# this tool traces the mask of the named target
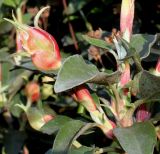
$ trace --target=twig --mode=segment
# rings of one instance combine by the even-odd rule
[[[73,27],[70,21],[69,20],[68,16],[67,15],[68,20],[68,24],[70,33],[73,41],[74,42],[74,46],[77,51],[79,50],[79,48],[75,34]],[[67,9],[67,5],[66,0],[63,0],[63,6],[65,10]]]

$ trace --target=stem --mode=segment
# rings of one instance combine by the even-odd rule
[[[115,86],[116,85],[110,85],[110,87],[115,97],[115,110],[117,114],[117,118],[116,116],[117,120],[119,120],[119,105],[121,100],[118,92]]]
[[[22,12],[20,7],[19,7],[16,9],[17,19],[19,23],[23,23]]]
[[[133,59],[137,68],[137,69],[139,72],[143,70],[143,67],[142,67],[140,59],[138,54],[136,52],[133,56]]]
[[[79,104],[77,113],[82,114],[85,112],[85,109],[83,105]]]
[[[68,23],[69,29],[72,39],[74,43],[75,48],[78,52],[79,48],[75,34],[73,27],[70,21],[69,22],[69,17],[68,19]],[[63,6],[65,10],[67,9],[67,5],[66,0],[63,0]]]
[[[88,31],[93,31],[93,27],[92,27],[91,23],[89,23],[83,11],[81,10],[79,11],[81,16],[85,23],[86,27]]]

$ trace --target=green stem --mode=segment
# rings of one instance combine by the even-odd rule
[[[85,23],[87,30],[92,31],[93,31],[93,27],[92,27],[91,23],[89,23],[83,11],[81,10],[79,11],[81,16]]]
[[[137,69],[139,72],[143,70],[143,67],[142,67],[140,59],[138,54],[136,52],[133,56],[133,59],[137,68]]]
[[[115,86],[116,85],[110,85],[110,87],[115,97],[115,110],[117,114],[117,117],[116,117],[119,122],[119,108],[120,100],[121,100],[118,92]]]
[[[16,9],[17,19],[19,23],[23,23],[22,12],[20,7],[19,7]]]
[[[82,114],[85,112],[85,109],[83,105],[79,104],[77,113]]]

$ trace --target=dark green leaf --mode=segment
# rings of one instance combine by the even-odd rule
[[[69,154],[94,154],[94,148],[90,147],[82,146],[79,148],[74,148],[73,146],[69,152]]]
[[[46,152],[44,153],[46,154],[53,154],[52,149],[50,149]]]
[[[61,92],[72,88],[82,84],[94,78],[99,72],[96,66],[90,64],[86,64],[82,57],[78,55],[75,55],[68,58],[64,61],[63,65],[58,73],[57,79],[54,86],[55,92]]]
[[[136,49],[136,50],[140,55],[141,59],[143,59],[149,56],[151,48],[155,42],[157,37],[157,35],[140,34],[139,34],[136,34],[132,36],[131,41],[131,46]]]
[[[20,151],[23,145],[26,138],[26,134],[24,132],[16,131],[11,131],[7,133],[5,137],[4,143],[6,154],[19,154]]]
[[[133,93],[137,93],[138,91],[138,95],[142,98],[152,97],[150,98],[152,99],[160,99],[160,89],[159,91],[160,83],[160,77],[156,76],[152,74],[147,71],[143,71],[141,72],[135,76],[132,86],[132,91]],[[157,91],[158,93],[155,95],[154,95]]]
[[[55,139],[53,147],[53,150],[52,150],[54,154],[67,154],[73,141],[74,136],[78,133],[78,132],[84,125],[85,124],[81,121],[77,120],[73,120],[68,122],[64,125],[63,126],[59,131]]]
[[[23,112],[23,110],[17,106],[15,105],[17,104],[21,104],[22,102],[20,98],[20,94],[18,93],[13,99],[11,105],[10,106],[10,110],[13,115],[18,118],[20,117],[22,112]]]
[[[107,42],[103,40],[90,37],[86,35],[83,35],[83,37],[86,41],[92,45],[105,49],[109,50],[113,48],[114,47],[108,44],[107,43]]]
[[[67,8],[64,12],[65,12],[65,14],[69,15],[74,13],[82,9],[90,0],[70,0]]]
[[[64,125],[68,122],[72,120],[72,119],[66,116],[56,116],[56,118],[50,121],[43,126],[40,130],[41,131],[44,133],[51,135],[52,134],[56,131],[58,130]]]
[[[115,128],[113,132],[115,136],[116,136],[122,147],[128,154],[153,154],[154,147],[156,143],[156,134],[154,126],[149,122],[146,122],[142,123],[137,123],[130,127],[126,128]]]

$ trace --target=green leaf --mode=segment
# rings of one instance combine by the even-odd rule
[[[16,104],[16,106],[21,108],[27,115],[27,116],[29,123],[33,129],[34,128],[36,130],[40,130],[40,129],[45,123],[44,118],[43,120],[44,114],[44,112],[36,107],[30,107],[28,108],[22,104]]]
[[[90,64],[86,64],[82,57],[83,56],[75,55],[68,58],[64,61],[63,65],[58,73],[56,83],[55,81],[54,89],[56,93],[60,92],[65,91],[82,84],[94,78],[99,72],[96,66]]]
[[[10,110],[11,112],[15,117],[20,118],[21,114],[23,111],[22,109],[15,105],[18,104],[22,104],[21,97],[20,99],[20,95],[18,92],[18,95],[17,93],[15,97],[14,95],[14,97],[11,104],[9,104],[10,106]]]
[[[8,154],[19,154],[21,150],[25,140],[27,136],[26,136],[25,132],[15,131],[9,131],[6,135],[4,139],[5,152]]]
[[[53,147],[53,154],[67,154],[73,141],[74,136],[78,133],[78,132],[84,125],[85,124],[81,121],[77,120],[73,120],[68,122],[64,125],[63,126],[59,131],[55,139]]]
[[[154,126],[149,122],[145,122],[143,123],[137,123],[130,127],[126,128],[115,128],[113,132],[115,136],[116,136],[122,147],[128,154],[135,154],[136,151],[136,154],[153,154],[154,147],[156,143],[156,134]]]
[[[30,13],[25,13],[23,16],[23,21],[24,23],[29,25],[29,23],[30,25],[32,21],[32,17],[33,17]]]
[[[69,152],[69,154],[94,154],[94,148],[90,147],[82,146],[79,148],[74,148],[73,146]]]
[[[82,35],[82,36],[86,41],[92,45],[105,49],[109,50],[113,48],[113,46],[109,44],[107,44],[107,42],[103,40],[90,37],[86,35]]]
[[[3,4],[8,6],[13,7],[15,8],[16,6],[16,1],[14,0],[4,0],[3,3]]]
[[[136,34],[132,36],[131,41],[131,46],[136,49],[136,50],[140,55],[141,59],[143,59],[149,56],[150,52],[151,52],[151,48],[156,41],[157,35],[141,34]]]
[[[66,116],[58,115],[60,116],[56,116],[56,118],[55,118],[52,120],[51,120],[43,126],[42,127],[40,130],[41,131],[44,133],[51,135],[52,134],[56,131],[58,130],[64,125],[68,122],[72,120],[72,119]]]
[[[70,0],[68,5],[67,9],[65,9],[64,13],[68,15],[75,13],[83,8],[90,0],[75,0],[77,1],[73,0]]]
[[[147,71],[143,71],[139,73],[134,77],[134,80],[131,88],[133,93],[138,93],[138,95],[142,98],[146,98],[151,97],[151,99],[160,99],[160,88],[159,90],[160,84],[160,77],[156,76],[152,74]],[[153,94],[158,93],[155,95]]]

